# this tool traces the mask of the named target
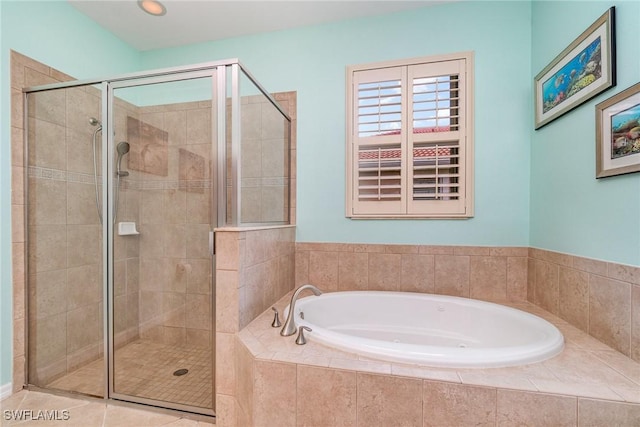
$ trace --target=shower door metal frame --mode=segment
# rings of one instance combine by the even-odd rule
[[[105,289],[106,299],[105,322],[105,333],[106,355],[105,360],[108,376],[105,395],[113,399],[132,402],[207,415],[215,415],[215,274],[215,255],[210,251],[212,273],[211,278],[211,333],[212,345],[211,360],[212,408],[210,409],[116,392],[115,387],[115,326],[114,322],[115,302],[114,290],[115,286],[113,274],[115,261],[114,250],[115,227],[112,223],[117,208],[114,204],[115,188],[114,178],[116,173],[114,161],[106,162],[115,149],[114,132],[103,132],[103,155],[103,170],[107,171],[106,175],[110,181],[107,185],[103,185],[103,200],[107,200],[108,204],[103,204],[103,217],[110,219],[103,222],[103,231],[106,237],[103,241],[103,257],[105,277],[107,285]],[[106,96],[103,96],[103,123],[107,123],[107,129],[115,129],[114,115],[114,90],[190,80],[209,78],[212,86],[211,98],[212,116],[217,112],[217,95],[216,68],[193,71],[187,70],[183,72],[149,77],[141,77],[104,83]],[[211,141],[212,159],[216,172],[220,167],[218,151],[215,147],[220,145],[219,141],[215,142],[217,119],[212,117]],[[212,173],[211,198],[212,206],[218,204],[216,186],[218,180],[216,173]],[[210,209],[210,231],[219,226],[218,209]]]

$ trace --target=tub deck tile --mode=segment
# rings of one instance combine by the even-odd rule
[[[570,382],[558,380],[532,379],[532,381],[540,392],[582,397],[621,401],[626,400],[619,394],[615,392],[609,387],[598,384],[591,383],[591,384],[579,382]]]
[[[528,302],[504,302],[504,304],[542,317],[556,325],[565,336],[565,348],[562,353],[546,361],[515,367],[479,369],[444,368],[414,365],[380,360],[328,347],[313,341],[313,333],[308,334],[308,343],[303,346],[294,345],[294,337],[280,337],[278,328],[269,328],[273,315],[271,310],[266,311],[253,321],[260,325],[250,325],[240,333],[240,337],[258,360],[265,360],[336,369],[469,385],[492,387],[500,390],[550,394],[622,402],[640,403],[640,364],[611,348],[561,319]],[[275,304],[280,310],[289,302],[290,293]]]
[[[362,360],[345,359],[337,358],[332,358],[329,364],[329,368],[343,369],[356,371],[391,375],[391,364],[383,362]]]
[[[454,383],[461,383],[461,380],[456,370],[450,369],[428,367],[413,365],[407,365],[392,363],[391,368],[391,375],[410,377],[433,380],[437,380]]]
[[[525,376],[517,375],[499,375],[482,372],[474,372],[467,371],[463,372],[458,372],[463,384],[473,385],[488,386],[518,390],[531,391],[538,391],[537,387],[532,383],[531,379]]]
[[[640,384],[640,363],[638,363],[616,351],[610,350],[605,351],[593,351],[591,354],[618,372],[636,383]]]
[[[615,393],[623,398],[626,402],[640,404],[640,389],[636,387],[634,388],[627,388],[614,386],[610,388],[615,392]]]

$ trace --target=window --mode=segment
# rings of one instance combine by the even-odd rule
[[[354,66],[347,67],[347,218],[379,218],[422,217],[449,218],[473,216],[473,117],[472,113],[473,59],[472,52],[452,55]]]

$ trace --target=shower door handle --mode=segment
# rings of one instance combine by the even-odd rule
[[[214,231],[210,231],[209,234],[209,252],[211,256],[215,255],[215,244]]]

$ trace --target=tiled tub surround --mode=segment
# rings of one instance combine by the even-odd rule
[[[296,286],[306,283],[312,283],[324,291],[349,290],[377,290],[431,293],[474,298],[491,301],[526,301],[527,284],[528,248],[518,247],[431,246],[421,245],[347,244],[333,243],[296,243]]]
[[[640,363],[640,268],[568,255],[560,253],[531,248],[529,252],[527,300],[558,316],[569,323],[636,361]]]
[[[345,290],[381,290],[431,293],[467,297],[495,302],[510,301],[530,301],[640,363],[640,268],[531,248],[501,247],[399,245],[317,243],[296,243],[296,287],[309,282],[326,291]]]
[[[566,346],[562,354],[543,362],[518,367],[485,369],[449,369],[385,362],[330,348],[314,342],[312,332],[307,345],[299,346],[294,343],[295,337],[281,338],[278,328],[271,328],[272,312],[268,309],[239,333],[236,343],[235,387],[238,395],[236,413],[225,412],[226,417],[218,420],[219,425],[256,426],[366,426],[389,425],[426,426],[461,425],[529,425],[542,426],[613,425],[628,426],[640,424],[640,365],[554,315],[530,303],[522,301],[505,304],[538,315],[555,324],[565,334]],[[285,307],[289,299],[289,294],[274,305],[281,310]]]
[[[629,290],[629,298],[618,303],[629,306],[628,329],[638,331],[637,269],[526,248],[345,244],[323,243],[296,243],[296,284],[313,283],[325,291],[374,289],[447,294],[499,302],[536,314],[554,323],[565,335],[566,349],[562,354],[542,363],[510,368],[486,369],[445,369],[382,362],[333,349],[312,342],[302,347],[279,335],[278,330],[270,327],[273,313],[269,309],[240,333],[235,344],[236,362],[234,378],[229,378],[229,388],[235,388],[237,400],[229,398],[224,411],[218,411],[220,425],[394,425],[404,421],[408,425],[460,425],[478,423],[482,425],[637,425],[640,421],[640,364],[575,327],[569,315],[572,311],[565,306],[566,321],[527,301],[538,278],[539,284],[543,280],[535,268],[536,260],[552,271],[562,266],[593,274],[591,285],[595,288],[603,279],[625,282]],[[599,324],[597,310],[591,309],[591,324]],[[281,312],[288,301],[287,295],[277,305]],[[540,296],[549,294],[543,284],[537,288]],[[559,299],[561,287],[555,288]]]

